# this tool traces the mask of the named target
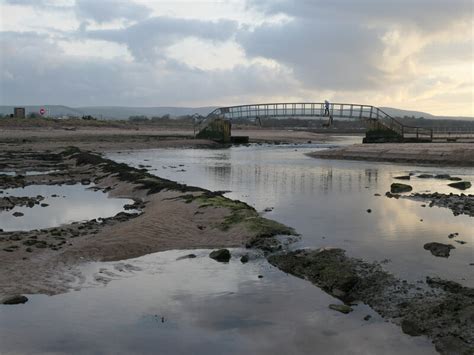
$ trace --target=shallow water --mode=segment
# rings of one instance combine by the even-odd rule
[[[255,259],[244,265],[236,258],[247,250],[230,250],[234,256],[228,264],[218,263],[208,257],[209,250],[195,250],[196,259],[175,260],[189,252],[172,251],[153,254],[123,262],[88,264],[84,271],[88,277],[81,291],[55,296],[33,296],[27,304],[18,306],[0,306],[0,346],[2,353],[109,354],[306,354],[314,353],[335,354],[434,354],[430,341],[423,337],[412,338],[404,335],[397,326],[385,322],[366,306],[360,305],[348,316],[328,309],[328,304],[339,302],[305,281],[289,276],[270,266],[263,258]],[[96,287],[110,279],[114,279],[105,287]],[[368,314],[373,315],[369,321],[362,320]]]
[[[22,197],[26,196],[31,197],[39,195],[46,197],[40,202],[48,204],[47,208],[36,205],[31,208],[25,206],[21,207],[16,207],[7,211],[0,211],[0,228],[6,231],[12,231],[17,230],[22,231],[45,228],[55,227],[72,222],[101,218],[111,217],[124,210],[123,206],[134,202],[129,199],[108,198],[106,193],[99,191],[94,191],[87,186],[78,184],[74,185],[32,185],[21,188],[4,189],[1,197],[13,196]],[[16,212],[20,212],[25,215],[21,217],[12,216]],[[58,197],[51,197],[56,194]]]
[[[474,219],[466,215],[454,216],[448,208],[422,207],[423,202],[400,199],[390,199],[384,196],[393,182],[408,183],[413,186],[413,192],[438,192],[459,194],[461,192],[447,185],[452,181],[435,179],[420,179],[415,176],[422,173],[436,174],[447,173],[474,182],[474,170],[469,168],[444,168],[352,161],[321,160],[308,157],[304,153],[324,149],[327,145],[282,146],[255,145],[248,147],[236,147],[221,150],[179,149],[162,149],[109,154],[112,159],[132,165],[150,165],[150,171],[159,176],[212,190],[231,190],[225,196],[245,201],[260,211],[272,206],[272,211],[263,215],[294,227],[302,236],[301,241],[294,247],[315,247],[336,246],[346,249],[349,255],[370,260],[390,260],[385,267],[403,278],[413,281],[436,275],[474,287],[474,267],[468,265],[474,261]],[[424,244],[433,241],[452,244],[456,247],[449,258],[437,258],[422,248]],[[454,232],[460,233],[457,239],[468,242],[462,246],[447,236]],[[393,177],[415,173],[410,181],[397,180]],[[473,187],[463,193],[474,193]],[[383,196],[374,196],[377,192]]]
[[[309,354],[435,354],[434,348],[427,338],[405,336],[398,327],[383,320],[367,306],[358,304],[348,316],[329,309],[328,304],[340,302],[306,281],[288,275],[269,265],[264,258],[252,254],[250,263],[240,264],[239,257],[248,250],[233,249],[230,264],[218,263],[208,257],[210,250],[192,250],[198,256],[193,259],[175,260],[192,251],[168,251],[121,262],[87,264],[82,269],[85,279],[78,279],[77,288],[82,290],[56,296],[31,296],[27,304],[15,306],[0,306],[0,353],[159,354]],[[150,170],[159,176],[214,190],[232,190],[226,196],[243,200],[261,210],[269,206],[275,209],[265,215],[294,227],[302,235],[297,247],[341,246],[350,254],[369,260],[392,259],[384,266],[404,278],[418,280],[429,274],[437,274],[472,285],[473,239],[473,221],[465,216],[454,217],[448,209],[422,207],[420,202],[397,200],[373,196],[377,192],[383,194],[396,176],[412,172],[445,172],[440,169],[389,164],[316,160],[302,154],[326,146],[307,145],[303,146],[264,146],[236,147],[224,150],[178,150],[164,149],[109,154],[110,158],[133,165],[151,165]],[[422,248],[425,242],[436,240],[455,243],[446,236],[456,231],[468,244],[457,246],[449,259],[436,258]],[[456,191],[446,187],[447,181],[410,181],[416,190]],[[472,179],[473,172],[466,169],[448,169],[451,174]],[[369,313],[372,317],[368,322],[362,319]]]

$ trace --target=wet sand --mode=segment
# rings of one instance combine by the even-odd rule
[[[402,143],[400,144],[388,143],[382,144],[359,144],[343,147],[336,148],[308,154],[315,158],[351,160],[357,160],[404,163],[413,164],[431,164],[445,166],[474,166],[474,144],[470,143]]]
[[[20,149],[25,150],[45,151],[60,147],[75,146],[85,150],[98,151],[145,149],[158,148],[174,148],[178,147],[185,148],[210,148],[223,146],[221,144],[208,140],[194,139],[194,129],[178,128],[162,128],[154,126],[139,126],[134,128],[100,127],[78,127],[73,130],[64,128],[42,128],[24,127],[20,128],[12,127],[3,127],[0,131],[0,147],[3,151]],[[261,129],[257,127],[253,129],[234,127],[232,134],[236,136],[249,136],[250,142],[261,143],[266,142],[289,143],[326,142],[335,138],[333,136],[302,131],[283,130]]]
[[[290,234],[292,230],[278,223],[260,217],[254,209],[243,203],[225,198],[220,194],[180,184],[153,176],[142,169],[137,169],[105,159],[97,155],[70,149],[67,154],[16,153],[6,152],[10,167],[20,168],[24,164],[48,167],[55,163],[64,165],[63,172],[33,176],[2,177],[1,188],[23,186],[33,184],[68,184],[80,182],[86,178],[96,183],[95,187],[109,192],[110,197],[130,198],[136,201],[136,209],[140,210],[139,214],[122,212],[114,217],[64,225],[59,227],[25,232],[0,232],[0,297],[21,293],[33,294],[37,293],[56,294],[69,290],[69,285],[81,277],[75,268],[80,264],[91,261],[118,261],[164,250],[242,246],[260,236],[268,237],[274,234]]]

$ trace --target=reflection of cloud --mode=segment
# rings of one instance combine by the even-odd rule
[[[24,188],[10,189],[4,191],[13,196],[34,196],[41,195],[45,197],[44,203],[50,204],[46,207],[41,207],[36,204],[33,208],[23,207],[18,207],[11,211],[0,213],[0,224],[4,230],[25,230],[45,228],[56,226],[75,221],[88,220],[100,217],[109,217],[114,215],[123,210],[123,205],[132,202],[130,199],[122,199],[108,198],[106,194],[89,190],[85,187],[81,185],[69,186],[55,186],[31,185]],[[15,211],[20,211],[24,213],[23,217],[13,217],[11,213]],[[57,198],[49,197],[53,194],[61,196]]]

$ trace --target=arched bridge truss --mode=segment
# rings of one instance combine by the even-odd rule
[[[319,103],[273,103],[242,105],[217,108],[208,115],[205,121],[220,118],[232,121],[243,119],[253,121],[260,121],[266,118],[330,118],[328,117],[343,119],[358,119],[363,121],[368,125],[370,129],[387,129],[395,133],[404,139],[431,141],[433,138],[433,129],[409,126],[403,124],[376,106],[367,105],[340,103],[330,103],[327,111],[324,101]]]

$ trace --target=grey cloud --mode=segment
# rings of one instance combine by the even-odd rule
[[[67,56],[45,36],[29,33],[12,33],[2,33],[2,51],[7,47],[12,48],[8,56],[2,56],[0,76],[0,104],[56,104],[93,106],[94,105],[132,105],[141,106],[176,105],[187,103],[211,102],[215,104],[225,103],[235,97],[245,100],[254,101],[250,98],[256,95],[261,96],[287,92],[291,85],[284,74],[258,65],[249,67],[239,66],[231,70],[204,71],[193,69],[172,61],[158,65],[142,62],[128,62],[118,59],[82,58]]]
[[[188,37],[196,37],[213,41],[223,41],[227,40],[233,36],[237,28],[237,23],[233,21],[223,20],[213,22],[190,19],[184,19],[164,17],[153,17],[123,29],[86,31],[80,35],[90,38],[106,40],[119,43],[126,44],[134,56],[140,60],[147,60],[151,61],[163,55],[166,48],[181,39]]]
[[[125,0],[76,0],[75,10],[79,17],[85,20],[93,20],[99,23],[111,21],[116,19],[139,20],[148,17],[151,10],[148,7]]]
[[[435,31],[462,21],[472,21],[473,7],[471,0],[399,0],[395,1],[367,0],[319,0],[309,1],[287,0],[247,0],[247,6],[268,14],[275,14],[280,13],[299,18],[306,18],[315,20],[326,19],[336,24],[347,22],[358,22],[362,24],[369,21],[386,25],[411,25],[423,30]]]
[[[244,32],[238,35],[237,39],[249,56],[256,57],[262,57],[272,59],[292,69],[296,77],[308,88],[335,89],[363,89],[374,88],[380,83],[373,79],[383,75],[377,68],[376,63],[383,50],[376,31],[364,29],[354,24],[341,24],[336,27],[331,21],[318,21],[314,22],[307,19],[300,19],[289,23],[272,25],[263,25],[250,32]]]

